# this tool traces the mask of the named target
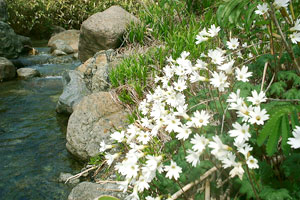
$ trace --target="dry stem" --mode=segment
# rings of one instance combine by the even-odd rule
[[[208,177],[210,175],[216,171],[218,169],[215,166],[213,167],[202,175],[199,179],[194,182],[190,183],[186,185],[181,189],[172,195],[171,198],[173,200],[177,199],[179,197],[185,192],[192,188],[193,186],[198,184]]]
[[[94,166],[86,170],[75,175],[68,178],[65,182],[65,184],[69,181],[73,179],[79,178],[80,177],[84,174],[88,172],[97,168],[99,166]]]

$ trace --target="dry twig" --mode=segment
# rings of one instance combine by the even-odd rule
[[[69,181],[73,179],[79,178],[80,177],[84,174],[88,172],[97,168],[99,166],[94,166],[86,170],[75,175],[68,178],[65,182],[65,184]]]
[[[202,175],[199,179],[194,182],[190,183],[186,185],[181,189],[175,193],[171,196],[171,199],[174,200],[178,198],[180,196],[185,192],[192,188],[193,186],[198,184],[208,177],[210,175],[216,171],[218,169],[215,166],[213,167]]]

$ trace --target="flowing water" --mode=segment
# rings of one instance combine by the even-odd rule
[[[67,64],[35,64],[51,56],[47,53],[48,48],[37,48],[42,54],[20,59],[23,63],[29,67],[38,69],[41,73],[42,77],[25,80],[16,80],[0,83],[0,200],[48,200],[57,199],[62,200],[66,199],[71,190],[70,186],[58,182],[58,177],[61,172],[75,173],[81,168],[80,164],[75,161],[67,151],[65,146],[66,140],[65,138],[67,117],[57,115],[55,111],[56,103],[62,91],[61,75],[65,69],[75,69],[79,65],[79,61]]]

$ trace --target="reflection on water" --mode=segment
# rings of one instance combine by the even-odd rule
[[[79,170],[80,166],[70,155],[66,150],[65,146],[66,118],[55,113],[56,102],[62,90],[62,84],[59,75],[66,69],[74,69],[79,63],[66,65],[60,66],[55,65],[37,66],[41,72],[43,77],[29,80],[18,80],[0,83],[0,178],[0,200],[21,200],[66,199],[71,189],[69,186],[56,182],[60,172],[67,172],[74,173]],[[59,69],[56,73],[52,68]],[[55,74],[55,78],[51,77]]]

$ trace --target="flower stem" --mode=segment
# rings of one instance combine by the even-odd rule
[[[246,164],[246,169],[249,180],[253,191],[255,195],[257,200],[261,200],[260,199],[254,186],[252,179],[250,175],[248,166]]]

